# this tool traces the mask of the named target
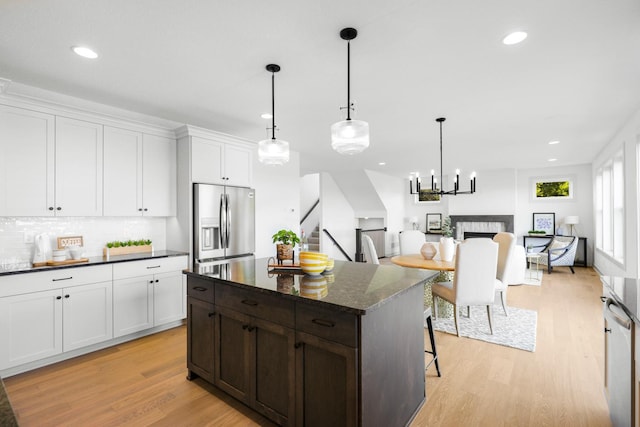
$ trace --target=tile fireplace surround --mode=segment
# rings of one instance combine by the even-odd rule
[[[451,215],[451,225],[454,230],[454,237],[456,240],[460,240],[464,239],[464,232],[474,232],[495,233],[503,231],[514,233],[514,215]]]

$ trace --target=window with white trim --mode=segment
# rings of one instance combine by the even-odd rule
[[[624,263],[624,249],[625,245],[624,232],[625,219],[624,212],[624,160],[623,151],[619,150],[611,159],[604,163],[602,167],[597,170],[595,180],[595,211],[596,247],[613,258],[620,263]]]

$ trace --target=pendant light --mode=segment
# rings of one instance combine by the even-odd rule
[[[443,117],[435,120],[439,123],[440,131],[440,188],[438,188],[438,182],[435,176],[435,171],[431,169],[431,188],[428,192],[429,195],[441,195],[472,194],[476,192],[476,173],[472,172],[470,176],[470,191],[460,191],[459,188],[460,170],[456,168],[456,175],[454,181],[454,186],[452,190],[446,191],[444,189],[443,172],[443,158],[442,149],[443,145],[442,138],[442,124],[447,119]],[[414,195],[417,194],[420,198],[421,186],[421,180],[418,173],[415,173],[415,190],[414,192],[413,182],[414,176],[409,176],[410,194]]]
[[[275,73],[280,71],[280,66],[276,64],[268,64],[265,69],[272,73],[272,135],[271,139],[266,139],[258,142],[258,158],[260,162],[269,165],[283,165],[289,161],[289,143],[282,140],[276,139],[275,134],[276,129],[275,120],[275,93],[274,89]]]
[[[345,28],[340,31],[340,36],[343,40],[347,40],[347,108],[347,119],[336,123],[331,126],[331,144],[333,149],[341,154],[346,154],[350,155],[359,153],[366,149],[369,145],[369,126],[367,122],[360,120],[351,120],[351,111],[353,108],[350,97],[350,41],[356,38],[357,34],[357,30],[353,28]]]

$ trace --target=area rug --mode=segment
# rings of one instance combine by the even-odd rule
[[[505,316],[501,305],[494,305],[492,313],[493,325],[493,335],[490,335],[486,307],[475,306],[471,307],[471,319],[466,317],[466,307],[460,309],[459,321],[460,335],[469,338],[519,349],[534,352],[536,344],[537,312],[508,306],[509,316]],[[435,330],[455,334],[454,318],[439,317],[438,319],[433,318],[433,326]]]

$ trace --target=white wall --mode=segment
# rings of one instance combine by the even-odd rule
[[[597,170],[622,147],[624,151],[625,197],[625,234],[627,238],[625,242],[625,261],[623,265],[615,261],[606,254],[596,249],[594,253],[594,265],[602,274],[613,275],[638,278],[640,271],[640,255],[639,242],[640,236],[638,226],[639,207],[638,168],[639,170],[638,160],[637,145],[640,141],[640,110],[628,120],[596,158],[592,164],[592,179],[594,178]]]
[[[355,230],[357,223],[355,216],[355,212],[331,175],[327,173],[320,173],[320,207],[321,211],[320,238],[320,251],[327,254],[337,260],[347,260],[340,251],[322,231],[323,227],[327,229],[349,256],[353,260],[355,260]]]
[[[348,200],[355,213],[355,216],[359,218],[369,217],[384,218],[386,215],[386,209],[379,196],[379,193],[364,170],[333,172],[331,174],[333,179]]]
[[[300,180],[300,214],[301,218],[309,211],[320,197],[320,175],[317,173],[304,175]],[[320,209],[318,205],[309,215],[302,224],[300,224],[301,229],[305,230],[306,235],[310,236],[313,229],[319,225],[320,219]]]
[[[403,193],[405,180],[401,178],[391,176],[377,172],[367,170],[366,173],[369,179],[375,188],[379,197],[383,204],[386,212],[385,225],[387,229],[385,247],[385,255],[388,257],[399,254],[399,232],[404,229],[404,217],[405,219],[404,204],[405,196]]]
[[[515,213],[517,201],[516,176],[516,169],[496,169],[498,170],[479,171],[476,180],[476,193],[469,195],[443,196],[449,199],[448,211],[448,215],[511,215]],[[470,190],[469,183],[461,180],[460,187],[462,191]]]
[[[288,229],[300,234],[299,226],[300,216],[300,170],[299,153],[291,150],[289,162],[281,166],[268,166],[260,163],[255,155],[254,160],[253,178],[255,191],[256,229],[256,245],[255,258],[276,256],[275,245],[272,241],[272,235],[281,229]]]

